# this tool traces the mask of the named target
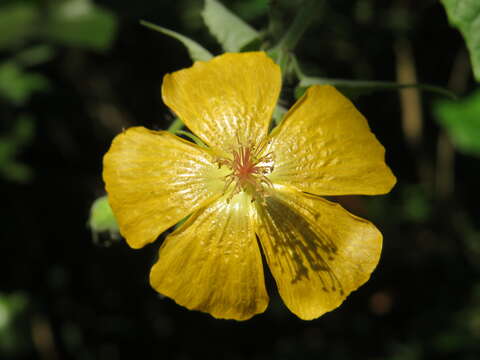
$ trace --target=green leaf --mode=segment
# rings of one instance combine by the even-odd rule
[[[473,155],[480,156],[480,89],[477,89],[473,94],[457,102],[449,101],[439,101],[433,104],[433,109],[436,119],[446,130],[457,149],[462,152]]]
[[[0,7],[0,49],[8,48],[22,42],[34,33],[34,24],[38,16],[38,9],[32,4],[16,2],[10,5]]]
[[[394,90],[398,90],[406,88],[414,88],[439,94],[450,98],[455,99],[457,95],[446,89],[432,85],[415,83],[413,84],[405,84],[393,82],[377,81],[348,80],[346,79],[335,79],[304,76],[300,78],[300,82],[295,91],[297,97],[301,96],[309,86],[316,85],[333,85],[343,93],[348,96],[353,97],[370,93],[377,91]]]
[[[48,79],[43,76],[42,74],[26,72],[20,67],[12,62],[6,62],[4,63],[0,63],[0,96],[3,97],[16,105],[22,105],[27,101],[34,92],[41,91],[48,89],[49,85]]]
[[[240,18],[216,0],[205,0],[205,4],[202,13],[203,18],[211,34],[215,36],[226,52],[239,52],[248,44],[259,38],[259,33]]]
[[[95,200],[91,207],[89,221],[88,219],[88,224],[92,231],[92,232],[97,233],[108,231],[112,235],[118,234],[119,232],[118,224],[115,218],[111,208],[108,202],[107,196],[103,196]]]
[[[209,51],[193,40],[183,35],[171,30],[167,29],[144,20],[139,21],[142,25],[159,32],[163,34],[171,37],[181,42],[186,48],[190,56],[193,61],[205,61],[210,60],[213,56]]]
[[[86,48],[99,51],[108,50],[112,43],[116,32],[117,25],[115,16],[109,11],[93,4],[90,0],[67,0],[58,5],[53,6],[49,13],[49,18],[42,30],[42,34],[49,39],[67,46]]]
[[[476,80],[480,82],[480,1],[476,0],[441,0],[445,8],[451,25],[459,30],[462,34],[465,40],[470,53],[471,60]]]

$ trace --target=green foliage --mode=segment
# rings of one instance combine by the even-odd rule
[[[49,83],[46,77],[40,74],[26,71],[16,64],[12,62],[6,62],[4,63],[0,63],[0,96],[16,105],[22,105],[27,101],[34,92],[48,90]]]
[[[0,354],[7,356],[15,354],[18,355],[28,351],[29,343],[30,324],[26,315],[29,305],[29,300],[25,294],[21,293],[16,293],[8,294],[0,293]]]
[[[31,35],[34,30],[35,23],[38,19],[39,14],[37,9],[32,3],[18,2],[10,4],[4,6],[0,6],[0,51],[10,47],[15,46],[24,41]]]
[[[205,5],[202,14],[204,20],[211,34],[215,36],[226,52],[240,52],[245,46],[259,38],[259,33],[254,29],[216,0],[205,0]]]
[[[446,10],[451,25],[457,28],[462,34],[469,50],[475,76],[478,82],[480,79],[480,1],[476,0],[441,0]]]
[[[32,117],[24,115],[17,119],[9,133],[5,134],[0,137],[0,175],[8,180],[16,182],[25,183],[31,180],[32,174],[30,167],[17,161],[16,158],[23,149],[31,143],[34,135],[34,123]]]
[[[47,3],[46,8],[39,7],[40,3],[35,1],[25,2],[16,2],[0,7],[0,49],[6,49],[21,45],[30,39],[37,39],[45,41],[52,41],[63,45],[86,48],[98,51],[102,51],[109,48],[116,32],[116,18],[112,13],[96,5],[90,0],[59,0]]]
[[[343,93],[348,96],[353,97],[370,93],[377,91],[393,90],[397,90],[405,88],[416,88],[420,90],[428,91],[452,98],[456,98],[455,94],[443,88],[425,84],[403,84],[394,82],[382,81],[374,81],[326,78],[305,75],[301,69],[295,56],[291,55],[290,58],[292,69],[298,78],[299,82],[295,92],[297,98],[303,95],[307,88],[313,85],[332,85],[339,89]]]
[[[0,98],[6,114],[11,114],[28,105],[28,101],[34,93],[47,91],[50,87],[49,79],[38,71],[32,71],[29,67],[40,65],[52,59],[55,53],[53,43],[99,51],[109,49],[116,30],[116,19],[112,13],[97,6],[90,0],[62,0],[47,2],[41,2],[33,0],[26,1],[11,1],[0,6],[0,50],[7,55],[7,59],[0,63]],[[24,112],[19,117],[5,120],[13,124],[13,128],[0,136],[0,175],[8,180],[23,183],[30,181],[33,175],[30,167],[15,160],[21,150],[32,141],[34,133],[34,118]],[[36,43],[32,46],[25,46],[32,42]]]
[[[473,94],[457,102],[449,101],[439,101],[434,104],[433,109],[436,119],[445,129],[450,136],[457,149],[462,152],[473,155],[480,156],[480,89],[477,89]]]
[[[18,52],[14,55],[13,60],[20,65],[25,66],[32,66],[39,65],[48,61],[53,58],[55,52],[53,47],[49,45],[45,44],[40,44],[29,47]]]
[[[330,84],[336,87],[348,96],[356,96],[376,91],[397,90],[404,88],[415,88],[440,94],[448,97],[455,98],[455,94],[443,88],[426,84],[403,84],[385,81],[363,81],[344,79],[334,79],[305,75],[300,69],[298,61],[293,53],[295,47],[315,15],[323,11],[323,2],[316,0],[306,0],[302,4],[290,26],[283,31],[283,36],[266,52],[280,65],[284,77],[290,80],[298,81],[298,85],[294,91],[297,98],[301,96],[309,86],[316,85]],[[225,52],[237,52],[247,50],[252,51],[263,49],[266,44],[262,44],[260,33],[246,23],[217,0],[205,0],[202,16],[209,30],[217,39]],[[160,32],[181,42],[187,49],[192,60],[195,61],[199,60],[203,61],[211,59],[213,55],[198,43],[191,39],[179,33],[151,23],[147,21],[141,21],[141,24],[154,30]],[[274,118],[275,124],[281,120],[281,112],[276,111]],[[276,2],[272,2],[270,12],[275,13]],[[263,6],[261,1],[254,6]]]
[[[257,17],[264,15],[268,11],[270,3],[274,3],[270,0],[236,0],[232,5],[232,7],[237,15],[238,15],[243,19],[248,21],[252,20]]]
[[[284,107],[278,104],[277,104],[274,110],[272,117],[275,124],[278,125],[281,121],[288,110]]]
[[[89,0],[66,0],[59,5],[55,4],[50,10],[49,15],[49,20],[42,29],[42,33],[49,39],[64,45],[70,46],[87,48],[100,51],[108,49],[112,42],[116,29],[116,19],[112,13],[95,5]]]
[[[89,220],[88,221],[88,225],[90,228],[94,237],[97,238],[99,233],[106,232],[108,231],[111,237],[115,239],[119,237],[119,231],[118,224],[114,216],[111,208],[108,202],[107,196],[103,196],[95,200],[91,207]]]
[[[171,37],[179,41],[186,47],[188,52],[190,56],[193,61],[206,61],[212,58],[213,56],[209,51],[193,40],[185,36],[173,31],[143,20],[139,22],[145,26],[151,29],[159,32],[163,34]]]

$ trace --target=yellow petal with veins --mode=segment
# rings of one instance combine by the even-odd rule
[[[116,136],[104,158],[104,169],[103,174],[109,201],[119,225],[121,234],[125,237],[129,245],[134,248],[139,248],[154,241],[161,233],[188,215],[221,195],[224,183],[221,179],[224,174],[213,162],[214,157],[206,150],[164,131],[153,131],[140,127],[133,127]]]
[[[275,170],[269,177],[272,182],[294,186],[303,191],[321,195],[339,195],[358,194],[371,195],[387,193],[395,185],[396,179],[384,161],[384,148],[370,131],[367,121],[357,110],[351,102],[331,86],[312,86],[307,92],[290,110],[281,124],[272,134],[271,150],[275,158]]]
[[[379,260],[382,244],[382,235],[371,223],[349,213],[339,205],[314,196],[284,189],[267,198],[264,206],[257,206],[260,220],[258,234],[270,269],[276,281],[279,292],[287,307],[300,318],[307,320],[316,318],[340,305],[349,294],[367,281]]]
[[[201,209],[191,216],[184,225],[167,237],[160,250],[158,262],[153,266],[150,276],[151,285],[160,293],[173,299],[179,304],[193,310],[206,312],[217,318],[244,320],[264,311],[268,303],[268,296],[265,289],[262,261],[255,235],[255,210],[251,202],[251,198],[244,193],[240,193],[227,202],[225,197],[221,200],[215,202],[205,209]]]
[[[162,89],[163,100],[184,122],[189,129],[209,145],[230,152],[232,146],[238,143],[238,139],[245,144],[249,141],[257,142],[266,136],[273,111],[275,107],[281,86],[281,75],[280,68],[264,52],[253,52],[249,53],[226,53],[207,62],[196,62],[192,67],[169,74],[164,77]]]

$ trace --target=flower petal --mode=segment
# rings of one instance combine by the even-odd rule
[[[150,279],[151,285],[160,293],[173,299],[179,304],[193,310],[206,312],[217,318],[244,320],[264,311],[268,303],[268,296],[265,289],[262,262],[254,231],[255,211],[249,197],[241,193],[228,202],[224,198],[197,212],[189,218],[185,224],[166,239],[160,250],[159,259],[151,270]]]
[[[314,196],[292,191],[284,191],[267,198],[265,206],[257,206],[260,217],[260,226],[257,230],[267,262],[276,281],[279,292],[287,307],[300,318],[307,320],[316,318],[340,305],[350,293],[367,281],[379,260],[382,244],[382,235],[371,223],[349,213],[339,205]]]
[[[139,248],[153,241],[164,231],[194,211],[220,195],[224,186],[221,177],[222,172],[212,162],[213,156],[206,150],[164,131],[151,131],[141,127],[135,127],[127,130],[116,137],[104,158],[104,168],[103,175],[110,204],[120,227],[120,231],[132,248]]]
[[[337,195],[360,194],[370,195],[387,193],[397,181],[384,160],[384,148],[370,131],[367,121],[356,109],[352,103],[331,86],[312,86],[288,113],[279,128],[273,131],[271,149],[275,158],[275,170],[269,177],[272,182],[294,186],[303,191],[321,195]]]
[[[274,108],[278,98],[281,86],[281,75],[280,68],[264,52],[252,52],[250,53],[226,53],[207,62],[195,62],[193,67],[168,74],[164,77],[162,89],[163,100],[184,122],[188,128],[210,146],[229,151],[239,140],[243,142],[262,139],[266,136]]]

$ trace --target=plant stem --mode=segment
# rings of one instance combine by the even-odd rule
[[[285,52],[293,51],[296,46],[298,42],[310,24],[313,18],[317,13],[320,7],[319,5],[325,2],[322,0],[305,0],[301,6],[290,27],[276,46]]]

